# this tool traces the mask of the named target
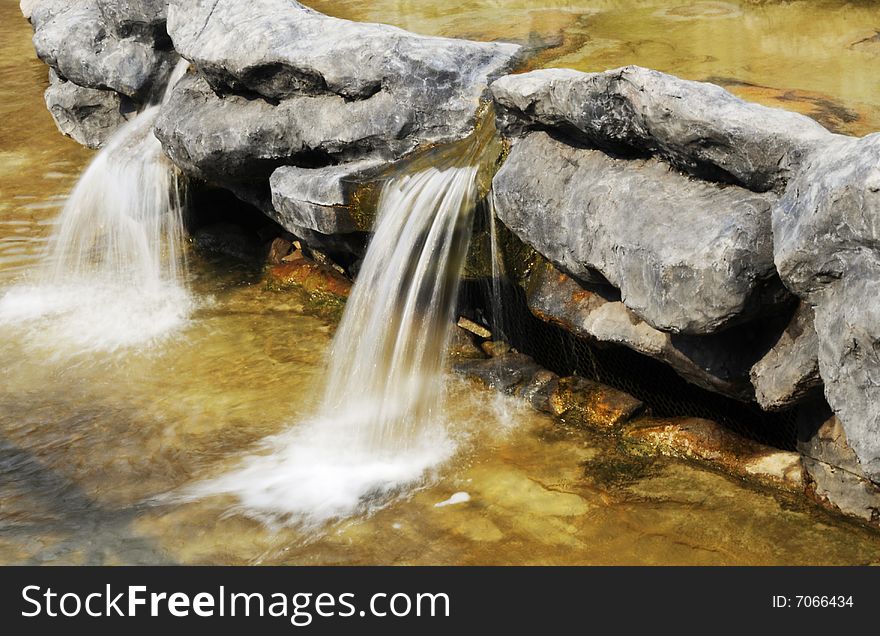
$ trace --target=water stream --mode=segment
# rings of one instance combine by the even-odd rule
[[[22,327],[25,339],[56,353],[68,347],[70,351],[105,350],[153,343],[184,325],[192,306],[185,279],[185,261],[181,250],[183,235],[182,204],[176,169],[164,156],[161,145],[152,132],[164,96],[121,127],[88,165],[63,207],[55,232],[47,243],[40,267],[0,297],[0,324]],[[166,93],[187,70],[188,63],[181,61],[170,77]]]
[[[0,563],[5,564],[609,564],[877,564],[880,544],[877,534],[782,497],[755,489],[699,466],[665,459],[637,460],[621,453],[609,439],[560,424],[448,375],[436,384],[421,382],[414,404],[430,405],[440,391],[441,417],[427,417],[437,445],[408,436],[408,418],[391,418],[392,426],[357,428],[377,435],[352,440],[353,421],[383,422],[376,405],[326,421],[326,408],[368,388],[378,375],[351,356],[337,374],[343,379],[357,368],[363,382],[354,394],[332,389],[325,362],[331,347],[340,348],[344,331],[311,314],[292,295],[267,291],[257,270],[237,262],[187,251],[188,268],[160,270],[159,281],[177,279],[192,303],[184,321],[171,330],[180,337],[160,341],[103,337],[97,327],[78,343],[58,316],[0,325]],[[822,94],[861,116],[846,126],[874,127],[880,88],[868,76],[844,72],[873,55],[867,31],[880,26],[880,10],[869,4],[843,6],[843,2],[701,3],[695,9],[661,1],[616,4],[552,1],[541,11],[528,10],[519,0],[433,2],[341,0],[317,8],[359,19],[380,19],[428,32],[475,37],[562,37],[561,64],[603,67],[638,61],[690,76],[727,75],[794,95],[794,101],[769,101],[801,108],[800,96]],[[47,243],[62,230],[56,220],[92,155],[58,133],[42,102],[47,69],[34,58],[29,29],[14,0],[0,0],[0,295],[39,282],[57,263],[47,260]],[[371,444],[395,444],[406,438],[412,463],[344,471]],[[447,184],[460,166],[444,166],[431,176],[414,171],[385,190],[389,197],[422,183]],[[267,525],[264,520],[311,515],[311,523],[357,511],[315,533],[308,523]],[[724,16],[705,15],[715,4],[747,14],[740,33],[730,33]],[[212,497],[167,498],[212,484]],[[319,490],[341,495],[330,504],[308,498]],[[773,46],[798,64],[788,67],[764,49]],[[265,478],[273,464],[281,470],[278,485]],[[282,485],[300,498],[278,503]],[[355,350],[364,345],[363,322],[358,321]],[[821,24],[825,37],[813,39],[811,28]],[[80,356],[55,354],[85,346]],[[127,313],[125,323],[140,323],[140,316]],[[557,63],[547,51],[540,64]],[[758,45],[736,47],[743,38]]]

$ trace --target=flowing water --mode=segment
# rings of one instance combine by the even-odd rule
[[[105,348],[59,357],[18,330],[0,325],[0,563],[533,564],[840,564],[880,562],[878,534],[693,465],[669,460],[636,460],[622,455],[611,440],[566,427],[461,381],[446,380],[443,398],[444,443],[410,474],[420,474],[454,446],[455,452],[414,486],[379,500],[384,506],[322,525],[321,532],[295,525],[269,525],[235,509],[243,503],[241,488],[214,489],[215,496],[182,501],[179,494],[224,480],[279,449],[263,440],[276,439],[283,447],[335,400],[346,401],[346,390],[333,390],[325,364],[335,326],[308,314],[295,297],[266,290],[253,268],[191,252],[185,283],[193,299],[193,310],[174,336],[151,347]],[[47,71],[33,56],[28,25],[17,16],[17,1],[0,0],[0,295],[43,268],[47,245],[67,196],[92,154],[58,135],[41,101]],[[818,91],[855,112],[880,103],[880,89],[856,63],[866,51],[809,43],[807,23],[826,29],[826,39],[842,42],[880,22],[880,12],[869,5],[850,5],[860,24],[850,25],[832,2],[738,5],[745,15],[766,17],[737,23],[767,35],[767,42],[804,42],[781,59],[827,60],[826,68],[853,68],[848,76],[769,69],[770,60],[752,61],[752,81],[783,90]],[[543,3],[546,7],[568,6],[566,11],[533,12],[528,24],[513,2],[488,2],[338,2],[325,10],[453,35],[493,35],[492,30],[530,31],[567,38],[577,19],[594,40],[620,18],[615,38],[638,53],[643,41],[638,35],[663,3],[645,3],[626,30],[621,9],[587,9],[572,3]],[[334,346],[353,366],[363,341],[347,344],[341,334]],[[338,464],[350,440],[341,434],[324,447]],[[330,492],[362,492],[336,488],[334,472],[308,476]],[[713,27],[721,18],[696,16],[675,23]],[[702,46],[678,30],[682,51]],[[609,53],[596,64],[611,66],[628,62]],[[705,56],[717,56],[718,42],[704,38]],[[660,67],[662,48],[651,45]],[[664,30],[653,37],[674,38]]]
[[[107,349],[153,343],[184,324],[192,303],[181,273],[183,262],[181,251],[183,232],[182,206],[175,168],[166,158],[152,130],[160,108],[158,104],[149,106],[120,128],[91,162],[69,196],[42,258],[41,266],[0,297],[0,325],[21,331],[20,337],[49,351]],[[168,82],[171,86],[187,71],[188,63],[180,62]]]
[[[242,469],[195,489],[196,494],[227,492],[239,496],[243,509],[264,518],[290,520],[309,526],[371,508],[393,493],[414,485],[451,456],[455,447],[448,435],[443,406],[444,362],[476,199],[478,166],[432,168],[388,182],[379,201],[376,229],[333,345],[324,400],[317,417],[270,441],[267,454],[252,458]]]

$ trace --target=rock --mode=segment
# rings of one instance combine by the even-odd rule
[[[76,2],[58,2],[54,0],[43,0],[27,8],[35,31],[34,43],[38,56],[55,70],[60,77],[84,87],[114,91],[140,102],[146,101],[156,86],[163,86],[178,56],[173,51],[157,48],[157,41],[132,32],[125,25],[130,16],[135,20],[149,10],[161,8],[155,0],[130,1],[120,4],[102,0],[80,0]]]
[[[307,258],[296,259],[268,269],[266,276],[266,285],[268,289],[280,292],[291,292],[299,295],[309,310],[316,314],[337,323],[341,318],[347,300],[351,292],[353,283],[333,269],[317,263]]]
[[[849,442],[859,459],[866,476],[873,481],[880,481],[880,249],[880,133],[860,139],[836,138],[806,164],[802,173],[792,181],[772,216],[777,269],[786,285],[815,308],[815,325],[819,343],[819,366],[829,404],[839,416]]]
[[[549,398],[550,412],[564,423],[590,428],[607,429],[615,429],[620,427],[643,409],[643,403],[630,395],[600,383],[575,376],[560,379]]]
[[[456,326],[451,331],[450,341],[447,347],[448,354],[453,360],[466,359],[485,359],[485,355],[475,341],[475,337],[466,330]]]
[[[196,249],[204,253],[218,254],[230,257],[245,262],[255,263],[261,260],[263,249],[257,236],[241,227],[232,223],[220,222],[197,229],[192,236],[193,243]]]
[[[550,69],[503,77],[492,84],[491,89],[498,105],[500,128],[514,137],[529,129],[549,129],[592,146],[629,156],[657,156],[694,175],[719,181],[737,183],[755,191],[780,190],[808,154],[819,144],[828,140],[832,135],[814,121],[802,115],[745,102],[716,85],[685,80],[634,65],[601,73],[583,73],[566,69]]]
[[[694,418],[664,419],[643,418],[624,428],[624,439],[633,452],[652,455],[658,454],[683,459],[705,462],[728,473],[764,485],[797,493],[804,492],[804,478],[801,457],[798,453],[777,450],[743,438],[713,421]]]
[[[465,317],[460,317],[457,323],[457,326],[466,331],[483,340],[490,339],[492,335],[491,331],[479,324]]]
[[[105,22],[113,29],[114,33],[123,38],[134,36],[143,39],[148,39],[166,49],[172,48],[166,30],[168,0],[96,0]]]
[[[599,151],[576,148],[555,140],[543,132],[532,133],[514,145],[507,161],[494,179],[496,214],[509,229],[569,275],[588,280],[596,270],[621,291],[623,304],[655,329],[674,333],[710,334],[754,318],[773,309],[788,298],[775,274],[770,231],[770,210],[774,196],[691,180],[656,160],[618,160]]]
[[[535,265],[527,284],[527,302],[532,313],[543,320],[555,324],[576,335],[601,342],[621,345],[667,364],[686,380],[702,388],[741,400],[750,401],[754,396],[748,378],[749,369],[762,352],[762,339],[747,338],[738,330],[730,330],[717,335],[699,336],[675,335],[657,330],[639,318],[620,301],[609,297],[601,287],[583,285],[546,263]]]
[[[177,50],[199,68],[200,76],[179,85],[156,129],[170,158],[189,171],[209,179],[264,179],[281,165],[320,169],[368,159],[388,165],[420,147],[463,139],[474,130],[480,105],[490,81],[513,68],[520,50],[516,45],[474,42],[418,36],[390,26],[356,23],[325,16],[291,0],[257,0],[243,4],[234,0],[172,0],[168,10],[168,30]],[[316,191],[314,173],[286,171],[275,178],[280,219],[290,218],[285,228],[304,227],[319,231],[356,229],[339,209],[338,181]],[[350,167],[338,167],[341,179]]]
[[[880,487],[866,478],[858,458],[847,442],[846,435],[839,418],[833,415],[826,405],[814,404],[800,417],[799,450],[804,456],[804,465],[811,483],[807,493],[823,506],[866,521],[880,526]]]
[[[753,366],[750,375],[758,403],[766,410],[771,411],[783,410],[799,403],[823,384],[819,372],[818,354],[819,344],[815,328],[812,308],[806,303],[801,303],[788,326],[775,344],[766,355]]]
[[[367,188],[364,184],[375,180],[386,164],[374,158],[336,166],[311,169],[292,166],[281,166],[272,175],[270,181],[275,220],[285,227],[305,227],[324,234],[337,234],[372,230],[372,219],[359,212],[360,199]]]
[[[558,383],[559,377],[546,370],[524,354],[510,352],[497,358],[468,360],[456,362],[453,367],[457,373],[478,381],[489,387],[507,394],[519,397],[530,403],[535,409],[549,413],[549,395]]]
[[[274,265],[278,265],[284,262],[290,262],[285,260],[293,256],[292,252],[294,248],[293,242],[283,237],[278,237],[273,240],[270,245],[267,257],[267,263]],[[292,258],[289,260],[297,260]]]
[[[523,399],[535,409],[552,415],[561,421],[571,425],[606,430],[617,428],[643,409],[643,404],[632,396],[597,382],[575,376],[562,378],[538,365],[528,356],[508,350],[489,359],[459,361],[454,366],[456,372],[477,380],[489,387]]]
[[[72,138],[79,143],[91,148],[100,148],[109,138],[135,111],[134,105],[116,92],[82,87],[60,79],[50,71],[50,84],[45,93],[46,104],[60,132]]]
[[[368,101],[348,102],[340,96],[297,96],[275,104],[264,100],[232,94],[218,96],[201,75],[190,75],[181,80],[174,89],[157,122],[156,133],[169,157],[184,170],[209,180],[223,181],[265,180],[282,164],[288,163],[306,167],[317,167],[339,161],[358,158],[362,153],[373,152],[381,154],[393,153],[398,144],[397,138],[405,133],[404,122],[400,121],[394,99],[387,93],[378,94]]]

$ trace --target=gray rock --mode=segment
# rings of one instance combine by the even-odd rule
[[[62,78],[88,88],[113,90],[138,101],[144,101],[149,97],[155,85],[163,85],[178,57],[172,50],[157,50],[155,41],[143,38],[143,34],[129,37],[120,34],[128,32],[122,22],[125,9],[152,7],[157,4],[154,0],[130,1],[117,5],[97,0],[79,0],[63,3],[52,0],[44,0],[27,8],[35,30],[34,43],[38,56],[55,70]],[[114,6],[113,12],[104,12],[105,7]]]
[[[329,95],[292,97],[277,104],[233,94],[218,96],[201,75],[188,75],[175,86],[157,122],[156,133],[169,157],[186,171],[210,180],[223,181],[266,180],[277,167],[287,163],[310,167],[358,158],[361,153],[392,154],[397,145],[397,138],[405,133],[405,126],[396,113],[394,100],[388,93],[381,93],[368,100],[349,102],[342,97]]]
[[[493,181],[497,215],[512,231],[568,274],[588,281],[595,269],[621,291],[623,304],[655,329],[674,333],[709,334],[756,317],[786,298],[774,270],[770,229],[770,208],[776,197],[689,179],[656,160],[616,160],[599,151],[574,148],[537,131],[514,145],[507,161]]]
[[[653,328],[618,301],[604,296],[601,289],[581,284],[547,264],[540,264],[534,269],[527,284],[527,301],[532,312],[541,319],[556,324],[577,335],[603,342],[621,345],[667,364],[688,382],[705,389],[744,401],[754,400],[754,394],[748,380],[748,371],[761,349],[761,343],[752,342],[734,330],[715,335],[701,336],[673,335]]]
[[[814,121],[802,115],[745,102],[716,85],[685,80],[634,65],[601,73],[582,73],[566,69],[550,69],[503,77],[490,86],[500,110],[500,127],[510,135],[517,135],[530,128],[552,129],[591,145],[627,155],[655,155],[690,173],[715,180],[735,182],[757,191],[780,189],[811,149],[832,135]]]
[[[788,326],[768,353],[754,365],[750,374],[758,403],[766,410],[771,411],[783,410],[797,404],[816,389],[822,386],[818,358],[819,343],[814,324],[813,309],[808,303],[801,303]]]
[[[166,108],[157,130],[170,157],[188,170],[214,179],[261,179],[282,165],[316,168],[370,158],[389,163],[422,146],[462,139],[473,131],[482,98],[488,95],[486,84],[515,65],[520,48],[516,45],[472,42],[419,36],[385,25],[363,24],[327,17],[290,0],[257,0],[245,3],[232,0],[176,0],[169,5],[168,30],[178,51],[196,64],[203,79],[182,84]]]
[[[858,458],[848,444],[845,432],[839,419],[827,410],[827,405],[813,404],[810,412],[801,418],[801,426],[799,448],[804,457],[804,466],[809,476],[811,494],[822,504],[874,524],[880,524],[880,487],[866,478]]]
[[[100,148],[109,138],[134,112],[134,105],[116,92],[86,88],[62,80],[50,71],[50,84],[45,93],[46,104],[59,130],[79,143],[91,148]]]
[[[353,206],[356,191],[364,182],[376,178],[385,166],[384,162],[372,159],[316,169],[283,166],[275,171],[270,180],[274,213],[270,215],[281,225],[287,227],[295,226],[308,228],[324,234],[341,234],[359,231],[369,231],[371,227],[363,227],[363,221],[354,213]]]
[[[827,399],[841,421],[847,437],[867,477],[880,482],[880,134],[860,139],[836,138],[806,164],[803,173],[791,182],[773,215],[776,266],[786,286],[815,306],[815,325],[819,340],[819,365]]]
[[[96,0],[105,21],[116,34],[122,37],[134,36],[144,38],[148,38],[161,43],[167,42],[170,48],[166,28],[168,0]]]

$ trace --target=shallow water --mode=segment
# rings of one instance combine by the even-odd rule
[[[322,392],[332,325],[306,314],[293,297],[264,290],[254,272],[230,263],[193,257],[191,278],[198,306],[187,328],[158,349],[72,355],[61,342],[33,339],[26,328],[2,328],[0,336],[0,563],[522,564],[844,564],[880,562],[880,535],[689,464],[671,461],[643,462],[619,454],[610,440],[562,426],[460,381],[451,382],[448,416],[460,452],[419,489],[401,495],[382,508],[315,531],[265,525],[230,509],[234,499],[180,500],[186,488],[234,469],[245,455],[261,452],[260,441],[314,415]],[[5,288],[35,265],[63,198],[91,154],[57,133],[41,101],[46,69],[32,57],[27,24],[17,16],[17,2],[0,0],[0,288]],[[473,18],[456,23],[436,7],[431,21],[423,17],[432,3],[374,3],[373,13],[353,17],[387,20],[429,32],[405,21],[413,14],[438,33],[472,35]],[[570,27],[548,16],[541,27],[556,32]],[[468,501],[437,507],[457,493],[468,493]],[[335,3],[338,13],[352,14],[355,3]],[[510,2],[468,3],[503,8]]]

